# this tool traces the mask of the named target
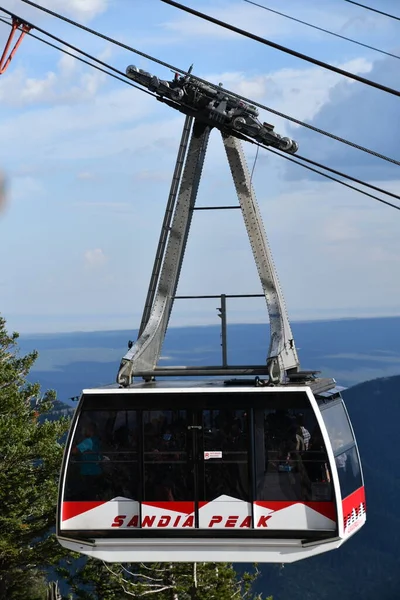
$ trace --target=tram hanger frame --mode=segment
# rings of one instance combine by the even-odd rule
[[[217,117],[215,124],[211,120],[187,114],[185,121],[164,218],[137,341],[129,346],[129,350],[122,359],[117,378],[117,382],[124,387],[131,385],[134,377],[142,377],[148,381],[156,376],[227,375],[264,375],[270,384],[281,384],[287,382],[314,382],[316,372],[300,370],[299,361],[282,292],[252,184],[251,178],[242,147],[237,135],[218,126]],[[264,365],[232,367],[227,365],[198,367],[159,367],[158,364],[176,293],[193,215],[210,133],[214,125],[220,130],[239,204],[242,214],[258,272],[270,319],[270,341],[267,359]],[[217,106],[216,115],[220,114]]]

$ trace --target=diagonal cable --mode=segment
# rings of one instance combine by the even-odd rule
[[[359,82],[379,90],[395,96],[400,97],[400,91],[371,80],[334,66],[294,50],[282,45],[229,24],[226,22],[215,18],[174,1],[175,0],[160,0],[163,2],[198,17],[243,36],[280,51],[310,63]],[[21,0],[31,4],[30,0]]]
[[[185,75],[190,75],[191,78],[200,82],[206,85],[227,93],[254,106],[258,107],[308,129],[376,157],[396,165],[400,167],[400,161],[392,158],[336,135],[319,128],[262,104],[248,98],[209,82],[184,70],[152,56],[92,29],[35,3],[30,0],[21,0],[24,2],[55,17],[109,42],[130,51],[151,61],[161,65],[175,72]],[[12,15],[9,11],[5,11],[0,6],[0,10]]]
[[[382,15],[400,21],[400,17],[384,12],[369,6],[356,2],[352,0],[344,0],[347,2],[354,5],[361,7],[365,9]]]
[[[400,59],[400,56],[394,54],[364,43],[331,31],[299,19],[285,13],[283,13],[253,1],[254,0],[243,0],[247,3],[283,17],[317,30],[352,43],[366,48],[391,57],[398,59]]]

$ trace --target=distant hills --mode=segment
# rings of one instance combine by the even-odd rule
[[[400,600],[400,515],[398,508],[400,497],[400,483],[397,444],[399,437],[400,409],[400,375],[361,383],[345,391],[343,395],[354,427],[361,455],[367,493],[367,522],[361,531],[340,548],[327,554],[282,567],[278,565],[259,565],[261,575],[257,585],[257,591],[273,595],[275,600]],[[73,409],[59,401],[50,418],[72,413]]]
[[[400,317],[353,319],[293,323],[292,327],[299,353],[302,368],[321,370],[324,376],[334,376],[340,385],[351,386],[366,380],[395,375],[400,372]],[[59,400],[68,401],[69,397],[79,395],[82,389],[114,382],[120,361],[127,349],[128,339],[136,339],[137,331],[106,331],[98,332],[20,336],[21,351],[26,352],[36,348],[39,352],[39,358],[31,374],[31,379],[40,381],[43,387],[57,389]],[[221,365],[220,330],[218,326],[193,327],[171,328],[168,332],[163,349],[162,365]],[[269,327],[265,324],[240,325],[228,325],[228,364],[264,364],[269,344]]]
[[[43,415],[42,419],[46,419],[51,421],[55,421],[63,417],[71,417],[75,410],[75,408],[67,404],[60,401],[55,401],[52,410],[47,413]]]
[[[344,391],[344,397],[355,431],[362,459],[367,495],[367,522],[361,531],[339,549],[327,554],[281,568],[277,565],[261,565],[262,574],[258,589],[273,595],[275,600],[400,600],[400,514],[398,508],[400,500],[400,483],[397,444],[399,437],[400,409],[400,375],[362,383]]]
[[[367,494],[367,525],[339,550],[282,568],[278,565],[260,565],[261,575],[258,586],[265,594],[272,594],[275,600],[400,600],[400,514],[398,507],[400,500],[400,473],[397,444],[400,429],[400,318],[384,318],[301,323],[294,323],[293,328],[303,368],[320,369],[325,376],[334,376],[341,384],[350,386],[344,396],[355,430],[362,458]],[[31,379],[40,381],[43,387],[56,389],[61,400],[78,395],[81,389],[114,381],[120,359],[125,352],[128,339],[135,339],[135,333],[119,331],[21,337],[22,352],[37,348],[41,355]],[[165,364],[220,364],[220,331],[218,327],[190,327],[170,330],[163,351]],[[264,325],[231,325],[229,331],[229,363],[264,363],[268,342],[268,328]],[[68,407],[59,401],[51,418],[67,413]]]

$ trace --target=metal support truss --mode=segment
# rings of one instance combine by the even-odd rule
[[[185,156],[190,122],[186,119],[170,194],[138,338],[121,361],[117,382],[124,386],[130,385],[135,375],[148,379],[165,372],[157,366],[175,297],[195,204],[211,128],[208,124],[195,120],[182,174],[183,157]],[[257,372],[268,374],[270,383],[281,383],[288,373],[299,371],[299,363],[282,293],[261,218],[243,151],[238,138],[222,133],[223,141],[244,220],[267,305],[270,321],[270,341],[267,362],[263,371],[262,365]],[[207,367],[208,372],[228,372],[230,368],[225,364],[221,367]],[[182,173],[177,203],[174,209],[178,177]]]
[[[194,117],[186,116],[176,163],[171,185],[169,196],[162,226],[151,277],[139,331],[139,337],[140,337],[149,321],[156,293],[157,286],[159,278],[171,223],[175,206],[183,169],[190,134],[194,119]]]
[[[268,371],[271,381],[279,383],[286,372],[299,367],[299,362],[280,284],[267,239],[243,150],[240,141],[234,136],[222,134],[223,141],[240,205],[242,210],[243,217],[268,309],[270,324],[270,341],[267,361],[269,369]]]
[[[130,384],[135,371],[150,371],[155,368],[159,359],[172,308],[174,298],[180,275],[185,250],[202,171],[207,146],[211,128],[207,125],[195,120],[185,162],[176,206],[170,228],[157,289],[150,316],[144,329],[136,342],[122,360],[117,380],[122,385],[126,386]]]

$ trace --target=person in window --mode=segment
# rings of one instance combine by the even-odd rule
[[[328,460],[325,446],[322,434],[317,424],[313,430],[309,445],[308,464],[307,468],[310,478],[313,483],[330,483],[331,481],[330,472],[328,466]]]
[[[79,495],[81,500],[92,500],[99,499],[102,471],[100,463],[102,459],[100,452],[100,441],[97,433],[97,429],[95,423],[89,423],[84,430],[84,437],[81,442],[73,446],[72,450],[72,454],[79,457],[80,475]]]
[[[311,436],[309,431],[308,431],[304,425],[304,416],[301,412],[297,417],[296,419],[298,427],[300,428],[300,432],[299,432],[303,439],[304,443],[305,450],[308,450]]]
[[[344,451],[343,453],[336,457],[335,459],[338,470],[339,471],[340,470],[344,473],[346,472],[347,468],[347,455]]]

